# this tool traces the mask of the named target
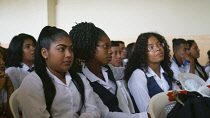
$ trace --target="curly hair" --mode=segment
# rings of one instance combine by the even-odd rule
[[[81,22],[72,27],[72,29],[69,33],[69,35],[73,42],[73,44],[74,50],[73,48],[74,54],[74,62],[72,66],[71,65],[71,69],[77,72],[78,72],[82,71],[80,70],[82,65],[81,64],[90,62],[90,60],[94,58],[95,54],[95,52],[97,45],[100,40],[101,37],[103,36],[107,36],[105,32],[101,29],[97,27],[92,23],[85,22]]]
[[[148,49],[148,39],[153,36],[157,38],[159,42],[164,43],[165,46],[163,47],[164,49],[164,59],[160,64],[164,70],[165,71],[168,73],[171,80],[174,81],[173,75],[173,71],[170,68],[171,63],[170,58],[171,57],[169,47],[164,37],[161,35],[157,33],[151,32],[146,32],[148,33],[143,33],[138,36],[134,49],[133,53],[131,55],[128,60],[127,66],[126,66],[124,79],[128,82],[129,79],[135,69],[139,68],[145,72],[148,72],[148,61],[147,63],[148,57],[147,51]]]
[[[23,54],[22,47],[25,40],[29,39],[33,41],[34,45],[36,45],[36,41],[34,37],[30,35],[22,33],[18,35],[13,37],[9,45],[9,47],[6,51],[6,55],[5,64],[7,68],[10,67],[22,67],[21,63],[22,61]]]

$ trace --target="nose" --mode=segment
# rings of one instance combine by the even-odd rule
[[[110,49],[112,48],[109,48],[108,53],[112,55],[113,53],[114,52]]]
[[[36,47],[35,46],[31,46],[31,50],[33,50],[34,51]]]
[[[73,57],[74,54],[73,51],[69,50],[66,50],[66,54],[65,52],[66,57],[70,57],[69,58]]]

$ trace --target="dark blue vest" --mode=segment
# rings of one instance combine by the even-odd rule
[[[147,85],[149,93],[150,98],[157,94],[161,92],[163,92],[163,91],[160,87],[155,80],[153,76],[149,77],[145,74],[145,75],[147,79]],[[164,73],[163,74],[164,78],[165,78],[169,85],[169,90],[172,90],[172,83],[168,75]]]
[[[108,66],[103,66],[108,69],[107,71],[109,80],[110,80],[115,83],[116,87],[116,89],[115,94],[113,94],[108,90],[102,86],[102,85],[97,82],[91,82],[89,81],[95,93],[97,93],[103,102],[109,109],[109,111],[116,112],[122,112],[122,111],[119,107],[119,105],[118,100],[116,96],[118,87],[117,86],[116,81],[114,77],[113,73],[109,66],[107,65]]]

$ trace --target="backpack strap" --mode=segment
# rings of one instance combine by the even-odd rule
[[[80,109],[79,108],[79,112],[78,110],[77,113],[79,116],[81,111],[83,104],[84,106],[85,98],[84,83],[83,82],[79,75],[77,73],[73,72],[70,71],[70,75],[72,76],[72,80],[79,92],[80,92],[82,101],[82,105]]]

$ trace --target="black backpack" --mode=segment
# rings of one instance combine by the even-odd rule
[[[187,92],[187,94],[181,93],[179,93],[177,94],[178,100],[174,107],[172,109],[167,116],[167,118],[210,118],[210,98],[206,97],[204,97],[200,94],[197,92]]]

